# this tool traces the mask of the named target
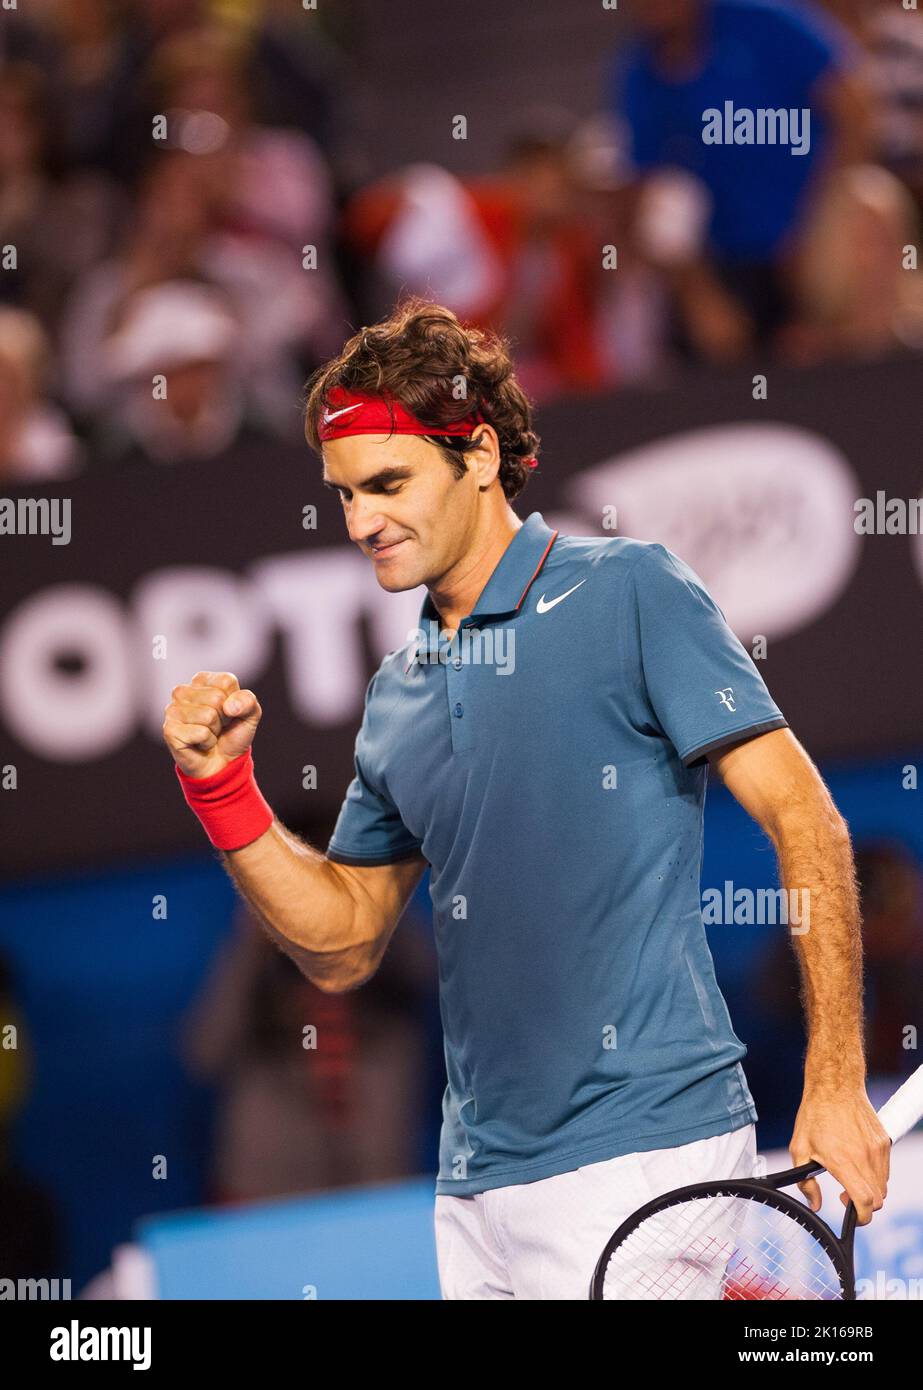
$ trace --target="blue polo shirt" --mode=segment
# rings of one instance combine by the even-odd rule
[[[708,751],[787,724],[750,659],[693,571],[663,546],[631,539],[562,537],[534,511],[515,534],[452,644],[444,643],[429,595],[408,647],[387,654],[369,685],[355,752],[355,771],[326,853],[334,862],[377,866],[421,853],[429,863],[447,1072],[437,1193],[461,1195],[547,1177],[620,1154],[678,1145],[745,1126],[757,1117],[740,1063],[745,1053],[716,982],[701,915],[700,870]]]
[[[677,166],[699,177],[712,196],[711,251],[729,261],[759,261],[771,257],[799,219],[808,187],[827,154],[829,131],[816,97],[820,80],[853,64],[853,51],[842,29],[816,8],[770,0],[705,0],[703,22],[702,58],[697,70],[680,79],[659,70],[653,48],[645,39],[634,43],[617,56],[609,80],[612,106],[627,122],[634,165],[642,172],[661,166]],[[713,108],[724,113],[726,101],[736,110],[810,109],[810,149],[799,156],[782,144],[704,144],[702,115]]]

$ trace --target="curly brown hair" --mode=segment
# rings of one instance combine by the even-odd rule
[[[440,428],[453,424],[479,408],[484,419],[497,431],[501,458],[498,477],[508,502],[514,500],[523,490],[532,470],[525,460],[537,457],[539,437],[532,428],[532,405],[515,378],[508,341],[494,333],[463,325],[450,309],[414,296],[401,301],[389,317],[352,335],[337,358],[315,370],[305,386],[304,422],[307,441],[316,454],[322,451],[317,426],[329,393],[337,386],[394,399],[434,432],[423,437],[438,447],[459,478],[466,472],[465,454],[477,446],[468,438],[440,435]]]

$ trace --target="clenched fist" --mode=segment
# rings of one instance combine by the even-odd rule
[[[262,714],[261,707],[252,691],[241,690],[237,678],[231,673],[198,672],[189,684],[173,688],[171,703],[166,707],[163,728],[165,741],[180,769],[190,777],[205,777],[222,771],[231,760],[246,752],[252,742]]]

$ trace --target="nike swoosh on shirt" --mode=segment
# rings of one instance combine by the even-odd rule
[[[552,600],[546,602],[545,596],[543,593],[536,606],[537,613],[545,613],[561,602],[587,581],[584,579],[567,591]]]
[[[361,403],[357,403],[347,407],[343,408],[331,413],[325,409],[323,417],[324,424],[328,424],[340,416],[358,408]]]

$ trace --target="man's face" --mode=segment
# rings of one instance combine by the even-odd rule
[[[438,449],[420,437],[409,435],[355,435],[324,443],[324,483],[339,492],[350,539],[372,560],[380,587],[395,593],[438,581],[464,556],[474,530],[479,482],[472,466],[460,480]]]

